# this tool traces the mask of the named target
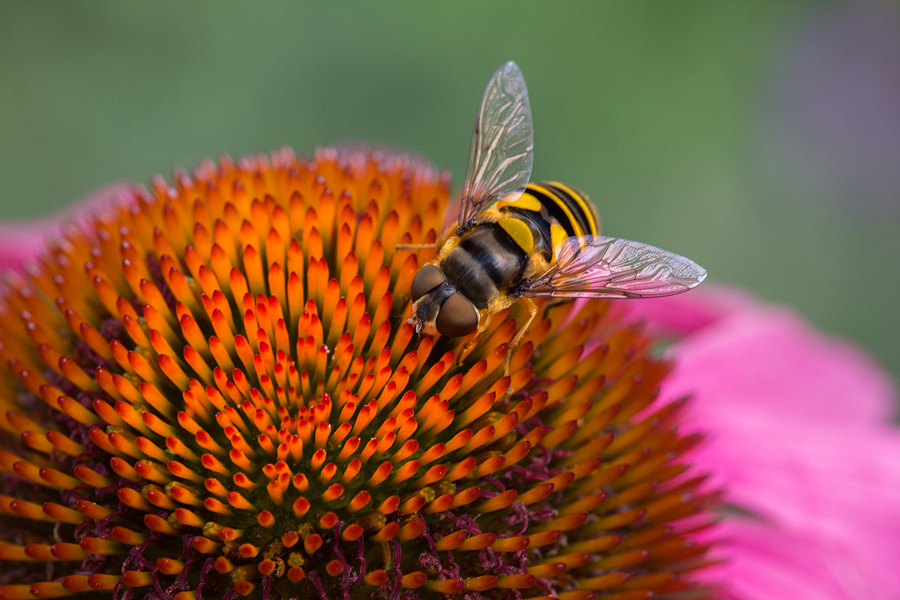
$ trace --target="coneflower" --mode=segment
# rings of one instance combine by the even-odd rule
[[[653,404],[669,365],[654,355],[654,338],[621,319],[609,300],[549,305],[514,352],[508,377],[503,374],[508,344],[526,315],[515,307],[495,320],[460,365],[456,355],[467,339],[416,337],[408,320],[411,279],[434,252],[397,248],[436,241],[446,217],[450,180],[412,158],[375,152],[324,150],[308,161],[288,151],[212,164],[162,180],[51,244],[25,277],[9,278],[0,315],[0,429],[1,598],[271,599],[557,598],[563,600],[711,597],[715,591],[694,584],[694,571],[708,563],[707,546],[691,540],[707,524],[716,496],[698,490],[703,478],[680,458],[699,438],[677,431],[683,401]]]

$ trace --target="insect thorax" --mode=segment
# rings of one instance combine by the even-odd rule
[[[479,309],[487,308],[493,299],[506,294],[521,279],[529,261],[529,255],[511,239],[508,235],[497,223],[480,223],[458,239],[458,243],[440,260],[440,267],[450,282],[470,301]]]

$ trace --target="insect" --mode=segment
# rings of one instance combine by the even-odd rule
[[[581,193],[561,183],[529,184],[533,160],[533,125],[525,81],[517,65],[510,61],[494,72],[482,96],[474,127],[457,225],[448,229],[437,243],[437,257],[418,271],[411,286],[413,316],[409,319],[419,334],[459,337],[486,330],[493,315],[521,301],[531,313],[510,344],[506,359],[507,375],[512,351],[520,342],[538,313],[538,305],[530,298],[647,298],[681,293],[698,285],[706,276],[705,270],[687,258],[638,242],[601,236],[595,209]],[[479,336],[475,336],[462,350],[457,360],[462,360]]]

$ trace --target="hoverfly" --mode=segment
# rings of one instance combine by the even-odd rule
[[[437,244],[437,257],[418,271],[411,286],[413,316],[409,319],[419,334],[459,337],[486,330],[493,315],[520,300],[531,313],[509,346],[506,361],[507,375],[512,351],[522,339],[539,310],[532,298],[646,298],[676,294],[692,289],[706,278],[706,271],[690,259],[641,243],[599,235],[598,217],[588,199],[574,189],[559,183],[529,184],[533,159],[533,129],[529,100],[523,76],[516,64],[510,61],[496,70],[485,88],[475,122],[457,224],[447,230]],[[460,353],[458,360],[462,360],[479,336],[475,336]]]

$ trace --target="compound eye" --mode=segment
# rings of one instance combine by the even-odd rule
[[[430,264],[421,268],[416,275],[411,286],[411,294],[413,303],[426,294],[445,281],[446,278],[441,270],[436,265]]]
[[[479,320],[479,313],[472,303],[458,293],[454,293],[442,304],[435,323],[438,333],[448,337],[461,337],[474,332],[477,328]]]

